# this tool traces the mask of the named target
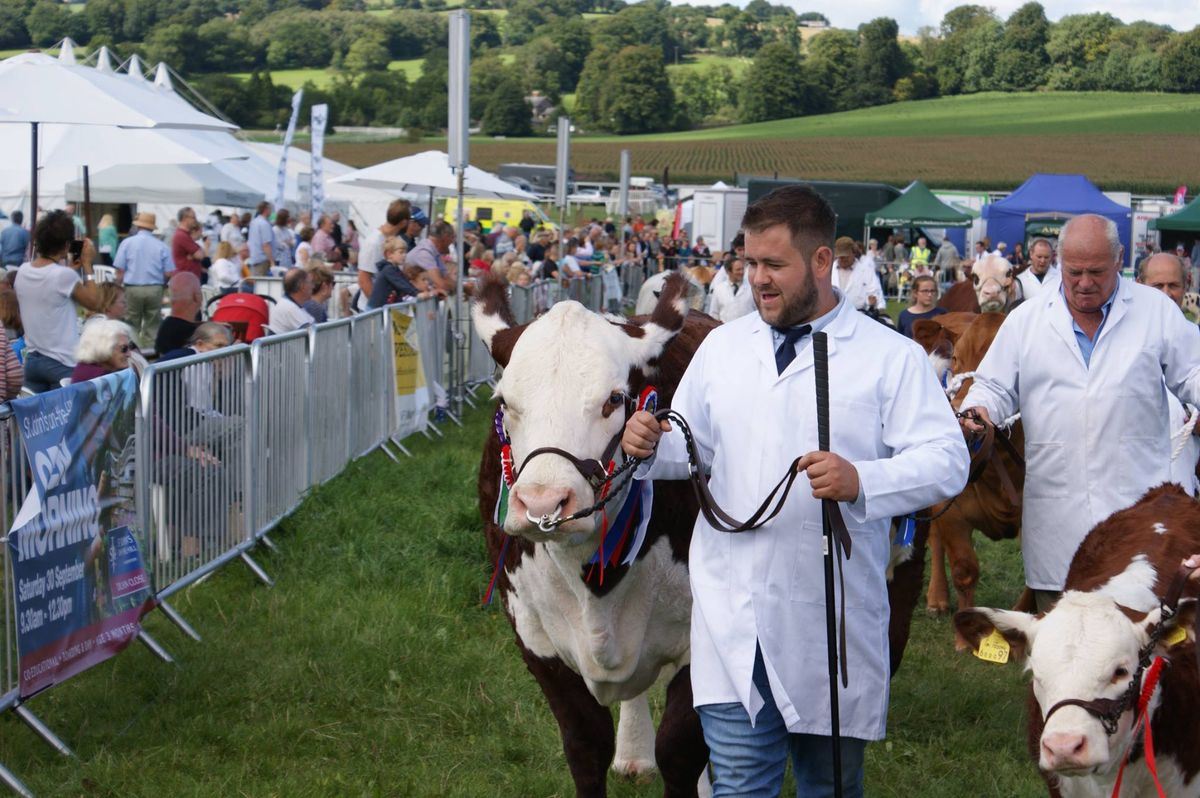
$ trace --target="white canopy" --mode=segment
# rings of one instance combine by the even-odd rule
[[[126,164],[111,167],[89,175],[91,201],[103,203],[164,203],[178,206],[203,204],[251,207],[264,199],[263,192],[225,173],[211,164],[171,164],[143,165]],[[83,180],[75,180],[65,186],[66,200],[79,201],[84,198]]]
[[[433,189],[436,195],[444,197],[456,195],[457,189],[457,177],[451,170],[447,154],[440,151],[428,151],[374,165],[333,179],[331,183],[423,194]],[[484,170],[468,166],[464,183],[466,196],[537,200],[536,196],[517,187]]]
[[[140,85],[129,79],[93,68],[69,63],[38,53],[23,53],[0,62],[0,123],[49,123],[146,128],[176,128],[232,131],[236,126],[165,98],[148,84]]]

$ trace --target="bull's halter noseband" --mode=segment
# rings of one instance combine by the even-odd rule
[[[634,470],[641,460],[629,457],[617,468],[614,459],[624,432],[625,423],[607,444],[600,458],[581,458],[559,447],[539,447],[528,454],[519,467],[514,469],[511,441],[504,426],[504,404],[500,403],[494,419],[495,429],[501,444],[502,477],[510,491],[532,459],[540,455],[553,454],[567,460],[592,488],[597,498],[595,503],[566,517],[561,517],[558,510],[553,513],[536,517],[526,511],[526,520],[537,525],[540,532],[547,533],[565,523],[591,516],[618,495],[631,479]],[[625,422],[638,410],[647,410],[653,413],[657,408],[657,392],[653,386],[646,386],[636,400],[624,393]],[[624,477],[618,485],[615,481],[618,477]]]
[[[1098,698],[1088,699],[1070,698],[1062,700],[1053,705],[1043,718],[1043,726],[1056,711],[1066,706],[1079,706],[1099,720],[1108,736],[1114,735],[1118,728],[1120,719],[1126,711],[1133,710],[1137,719],[1139,693],[1141,692],[1143,675],[1153,659],[1153,652],[1165,633],[1169,622],[1174,618],[1179,600],[1189,578],[1195,569],[1181,564],[1161,604],[1161,614],[1159,620],[1151,631],[1147,643],[1139,649],[1138,664],[1124,691],[1117,698]]]

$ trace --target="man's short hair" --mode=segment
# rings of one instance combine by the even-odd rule
[[[258,203],[256,207],[256,215],[261,215],[270,209],[271,205],[270,201],[263,200]]]
[[[186,206],[181,208],[177,211],[177,221],[181,222],[189,215],[194,214],[193,210],[190,206]]]
[[[309,277],[303,269],[295,268],[287,272],[283,280],[283,285],[285,293],[290,295],[300,292],[303,286],[304,282]]]
[[[1053,245],[1047,238],[1041,237],[1036,237],[1030,242],[1029,249],[1030,255],[1040,245],[1044,245],[1050,249],[1051,255],[1053,255],[1054,249]]]
[[[387,209],[386,220],[388,224],[394,227],[407,222],[411,217],[411,205],[409,201],[404,199],[396,199],[391,202]]]
[[[807,261],[819,247],[832,247],[836,228],[836,216],[830,204],[811,187],[804,185],[791,185],[778,188],[748,206],[742,221],[742,229],[757,233],[778,225],[785,225],[791,234],[793,245]]]
[[[1121,252],[1121,245],[1117,226],[1113,220],[1096,214],[1085,214],[1070,218],[1063,226],[1059,236],[1059,247],[1064,249],[1069,234],[1081,220],[1090,219],[1099,220],[1113,261],[1117,260]]]
[[[23,220],[23,212],[20,210],[14,210],[11,215],[11,220],[13,224],[18,226],[22,224]]]
[[[429,238],[440,238],[454,235],[454,226],[443,220],[439,220],[430,225]]]
[[[70,214],[64,210],[55,210],[48,213],[36,223],[33,233],[35,252],[44,257],[50,257],[59,254],[69,246],[70,242],[74,240],[75,232],[74,222]]]
[[[233,343],[234,337],[231,330],[227,325],[218,322],[208,321],[200,324],[193,332],[188,341],[189,347],[198,344],[215,344],[220,341],[220,346],[227,346]]]

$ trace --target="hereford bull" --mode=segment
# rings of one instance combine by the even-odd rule
[[[1000,255],[991,254],[974,263],[965,262],[963,268],[966,278],[952,285],[939,299],[938,305],[950,312],[1007,312],[1022,300],[1019,284],[1015,279],[1014,266]]]
[[[986,608],[959,611],[954,619],[960,635],[974,648],[995,631],[1032,674],[1028,722],[1030,751],[1055,798],[1097,798],[1112,795],[1122,760],[1129,759],[1120,794],[1123,798],[1149,798],[1160,794],[1154,786],[1141,738],[1134,733],[1134,701],[1123,702],[1111,732],[1092,710],[1071,700],[1120,699],[1135,678],[1142,677],[1134,689],[1142,693],[1149,672],[1140,668],[1154,653],[1168,660],[1147,706],[1159,780],[1170,798],[1200,797],[1200,691],[1195,642],[1196,596],[1200,589],[1195,578],[1188,580],[1176,615],[1166,622],[1163,636],[1151,647],[1149,635],[1162,618],[1161,604],[1183,560],[1200,551],[1200,505],[1175,484],[1153,488],[1136,504],[1111,516],[1090,531],[1071,562],[1062,599],[1044,616]]]
[[[993,444],[990,450],[976,452],[967,486],[952,502],[932,507],[929,538],[931,573],[926,598],[927,611],[936,614],[946,613],[950,607],[944,560],[948,559],[959,610],[973,606],[975,589],[979,576],[979,563],[972,544],[973,530],[978,529],[993,540],[1015,539],[1020,533],[1024,467],[1007,448]],[[938,374],[959,387],[951,401],[957,411],[972,381],[969,376],[981,362],[1005,317],[998,313],[949,313],[934,318],[915,321],[913,336],[928,352]],[[1023,431],[1018,420],[1007,434],[1017,454],[1024,453]]]
[[[624,323],[595,314],[574,302],[560,302],[531,324],[515,326],[502,286],[487,284],[472,307],[476,328],[504,371],[497,389],[513,463],[506,513],[497,518],[502,476],[500,439],[495,429],[486,441],[479,477],[480,508],[492,563],[504,556],[496,585],[525,663],[542,690],[559,725],[568,764],[579,796],[605,796],[607,768],[630,777],[647,777],[660,768],[667,796],[695,796],[708,755],[692,700],[688,663],[691,600],[686,563],[691,532],[698,509],[687,482],[654,482],[649,524],[631,562],[637,533],[626,537],[624,549],[595,563],[605,520],[617,516],[633,489],[626,483],[605,510],[545,530],[540,518],[564,518],[596,502],[598,483],[585,477],[567,455],[545,452],[548,446],[588,464],[622,457],[612,450],[629,413],[628,397],[638,397],[649,384],[657,389],[660,406],[668,406],[691,355],[717,322],[701,314],[685,314],[686,280],[676,275],[664,283],[657,305],[647,321]],[[664,673],[669,679],[666,704],[656,737],[645,694]],[[615,739],[609,705],[621,704]]]
[[[595,503],[597,480],[585,478],[578,468],[606,458],[630,411],[627,399],[654,385],[661,407],[669,406],[680,377],[703,338],[719,323],[700,313],[686,313],[685,280],[676,274],[665,282],[650,318],[623,320],[593,314],[576,302],[562,302],[530,324],[515,326],[502,286],[487,284],[472,305],[476,328],[504,370],[497,391],[511,454],[511,486],[503,515],[499,511],[503,473],[499,432],[493,429],[484,448],[479,477],[480,508],[491,562],[501,561],[495,583],[525,663],[542,690],[559,725],[566,757],[579,795],[604,796],[609,763],[620,774],[641,778],[660,768],[666,795],[695,795],[708,755],[692,700],[688,665],[691,597],[686,567],[691,534],[698,508],[686,481],[654,481],[652,511],[642,545],[627,563],[620,550],[603,570],[594,562],[606,517],[603,511],[543,531],[541,518],[564,518]],[[908,639],[912,611],[921,590],[927,523],[917,523],[912,555],[895,566],[889,586],[891,667],[896,672]],[[655,737],[645,694],[661,673],[669,677],[666,705]],[[606,510],[611,519],[630,493],[622,487]],[[609,704],[621,704],[615,740]]]

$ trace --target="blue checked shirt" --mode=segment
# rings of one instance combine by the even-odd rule
[[[124,284],[129,286],[146,285],[164,286],[168,275],[175,271],[169,248],[149,231],[142,229],[134,235],[127,238],[119,245],[114,261],[114,267],[124,273]]]

